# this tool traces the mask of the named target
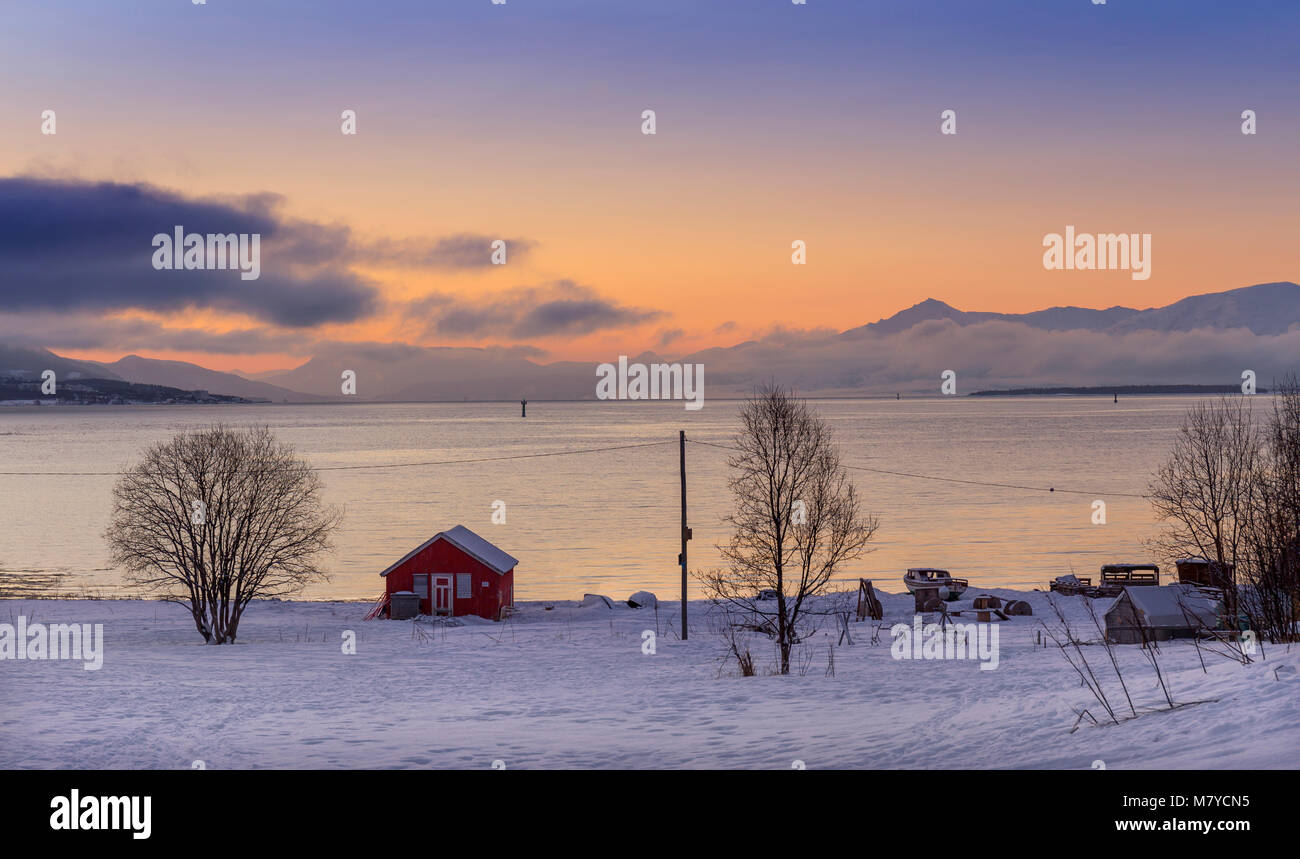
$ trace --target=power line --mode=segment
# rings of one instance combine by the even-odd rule
[[[1093,492],[1089,491],[993,482],[955,478],[874,468],[863,466],[844,464],[843,468],[882,474],[951,483],[997,488],[1002,488],[1041,492],[1089,495],[1095,498],[1102,497],[1124,497],[1145,499],[1149,497],[1142,494],[1115,492]],[[689,439],[691,443],[709,446],[736,452],[743,452],[737,447]]]
[[[451,460],[431,460],[399,463],[321,466],[311,469],[318,472],[427,467],[505,461],[596,453],[670,445],[673,441],[663,441],[579,449]],[[1098,492],[956,478],[845,464],[845,469],[948,483],[1026,491],[1060,493],[1080,495],[1123,497],[1145,499],[1147,495],[1116,492]],[[130,472],[80,471],[2,471],[0,476],[121,476]],[[740,453],[737,447],[687,438],[687,442]]]
[[[328,466],[313,467],[313,471],[333,471],[417,467],[466,464],[561,456],[605,452],[674,444],[673,440],[593,448],[579,449],[453,460],[422,461],[401,463]],[[131,472],[103,472],[67,471],[45,472],[31,471],[5,472],[0,472],[0,476],[121,476]]]

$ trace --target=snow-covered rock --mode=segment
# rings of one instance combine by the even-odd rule
[[[628,598],[627,603],[631,608],[653,608],[657,607],[658,600],[654,593],[646,591],[639,591],[634,593]]]

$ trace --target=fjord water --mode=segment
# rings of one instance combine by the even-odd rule
[[[124,595],[120,573],[110,568],[103,535],[109,520],[113,476],[55,473],[120,471],[138,458],[145,445],[212,422],[267,424],[314,466],[329,468],[545,454],[563,450],[664,442],[654,447],[457,464],[322,471],[326,502],[346,509],[334,551],[324,559],[332,580],[307,589],[305,599],[373,598],[383,590],[378,572],[438,531],[462,523],[517,557],[516,594],[519,599],[575,599],[590,591],[620,599],[641,588],[672,598],[678,591],[679,508],[678,429],[700,442],[731,443],[739,402],[713,400],[700,411],[686,411],[680,402],[530,402],[524,419],[517,403],[5,408],[0,411],[0,471],[41,473],[0,476],[0,592],[54,574],[58,593]],[[938,566],[970,579],[973,587],[1040,587],[1059,574],[1094,575],[1102,562],[1147,560],[1142,541],[1156,530],[1148,502],[1139,497],[1168,451],[1191,397],[1095,398],[957,398],[812,401],[834,428],[847,464],[970,482],[963,483],[851,470],[866,505],[881,518],[874,551],[839,572],[847,587],[862,575],[890,592],[902,591],[901,576],[908,566]],[[717,546],[729,537],[722,519],[731,508],[725,449],[687,444],[691,568],[719,565]],[[1106,524],[1092,524],[1095,500],[1106,502]],[[505,501],[505,524],[491,521],[495,501]],[[978,482],[1044,487],[1042,491],[986,486]],[[1254,408],[1267,410],[1269,399],[1260,395]]]

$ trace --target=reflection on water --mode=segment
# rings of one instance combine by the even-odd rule
[[[50,472],[120,471],[150,443],[210,422],[265,422],[316,466],[376,465],[514,455],[659,441],[661,446],[591,454],[450,465],[324,471],[326,498],[347,511],[327,564],[333,581],[310,588],[308,598],[371,598],[383,589],[377,573],[437,531],[462,523],[517,557],[516,594],[519,599],[576,598],[586,591],[621,598],[643,588],[671,597],[678,588],[679,494],[677,431],[699,440],[726,444],[734,431],[736,402],[709,400],[701,412],[684,411],[680,402],[529,403],[528,418],[519,417],[519,403],[30,408],[0,410],[0,471],[39,471],[40,476],[0,476],[0,590],[51,587],[69,593],[122,593],[120,576],[109,568],[103,534],[108,522],[112,476],[58,475]],[[1107,399],[960,398],[817,401],[817,407],[836,429],[847,464],[954,479],[1044,487],[1041,492],[858,471],[850,472],[871,509],[882,518],[875,551],[843,569],[840,579],[873,578],[885,591],[902,591],[901,575],[908,566],[944,567],[980,586],[1034,587],[1070,570],[1089,575],[1103,562],[1145,560],[1142,542],[1154,529],[1148,502],[1139,497],[1168,448],[1190,397]],[[690,444],[687,448],[692,567],[719,564],[716,544],[728,538],[720,520],[730,510],[725,450]],[[1107,503],[1107,524],[1092,524],[1093,501]],[[505,501],[505,523],[493,524],[493,502]]]
[[[71,576],[66,573],[28,570],[0,570],[0,599],[61,598],[73,598],[90,594],[86,593],[77,593],[72,590]]]

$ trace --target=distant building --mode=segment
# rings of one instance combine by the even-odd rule
[[[1180,583],[1195,584],[1209,587],[1226,588],[1232,587],[1234,567],[1231,563],[1221,565],[1215,561],[1197,557],[1177,560],[1176,565]]]
[[[1212,630],[1219,626],[1223,607],[1218,598],[1194,585],[1176,584],[1165,586],[1126,587],[1105,613],[1106,639],[1112,643],[1135,644],[1196,636],[1203,630]]]

